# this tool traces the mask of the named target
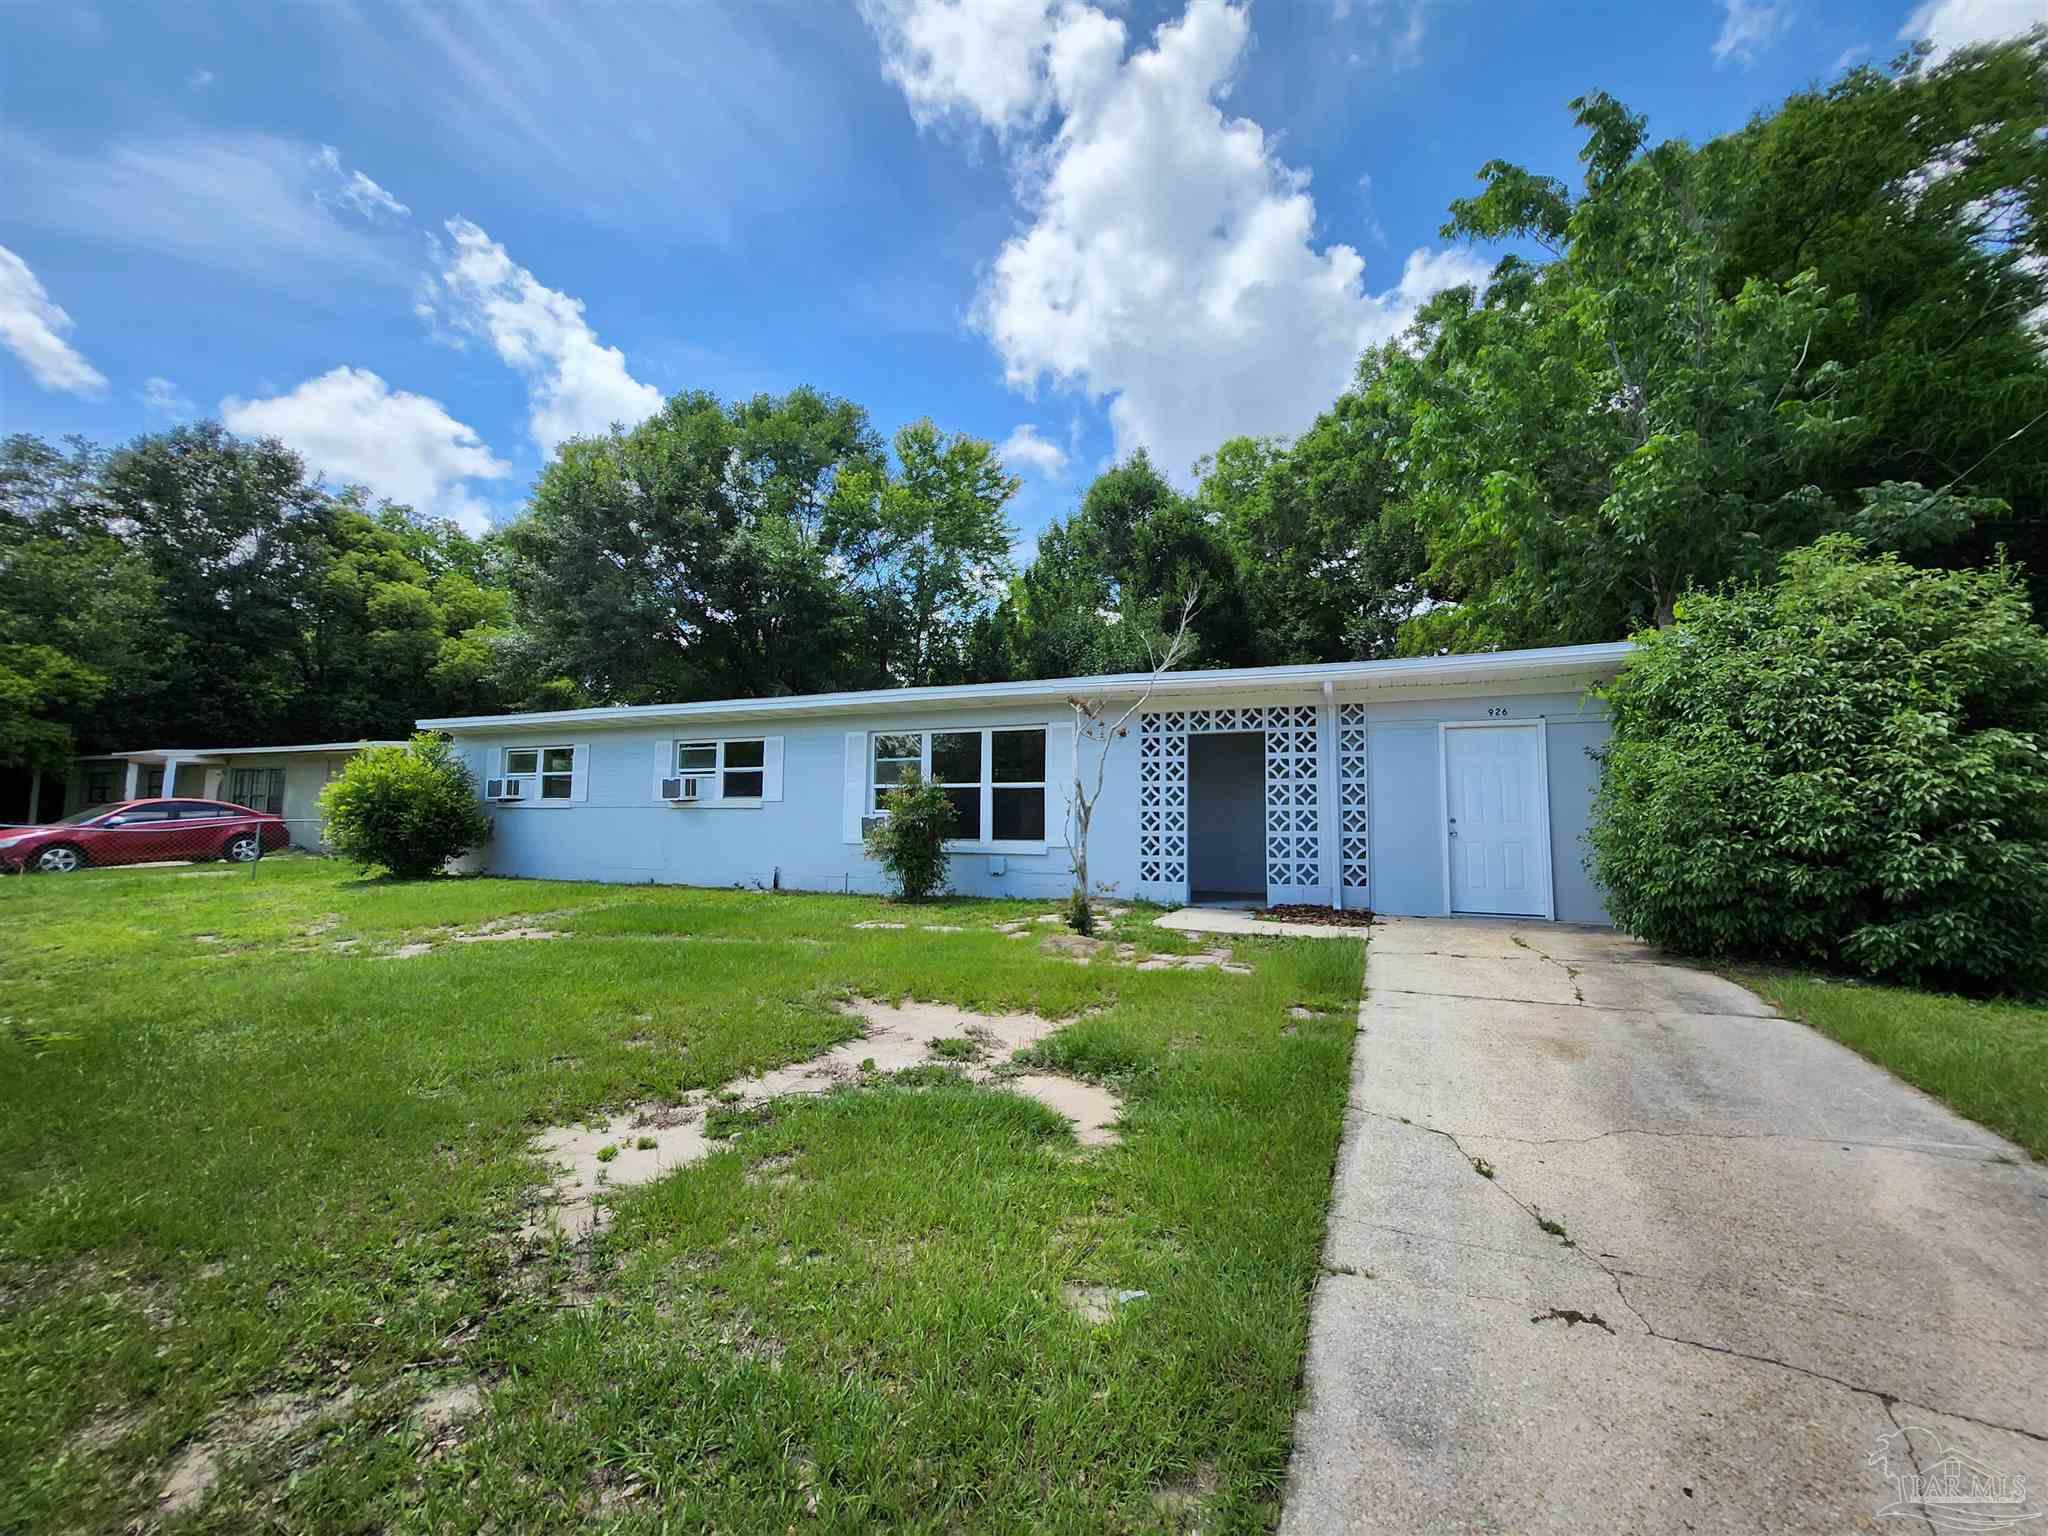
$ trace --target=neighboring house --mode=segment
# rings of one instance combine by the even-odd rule
[[[1163,902],[1225,900],[1342,905],[1399,914],[1502,913],[1602,924],[1607,916],[1583,866],[1582,846],[1606,731],[1603,707],[1587,691],[1617,674],[1630,650],[1620,643],[1450,657],[1167,674],[1109,752],[1106,786],[1096,811],[1089,855],[1097,887]],[[1053,897],[1070,888],[1069,801],[1077,757],[1071,697],[1125,704],[1141,695],[1146,677],[1122,676],[421,720],[421,728],[450,733],[494,811],[495,837],[474,862],[506,875],[875,891],[887,882],[860,846],[863,820],[886,812],[889,787],[910,766],[949,789],[962,816],[950,878],[963,894]],[[1083,737],[1077,756],[1092,782],[1098,744]]]
[[[367,746],[401,744],[361,741],[278,747],[157,748],[74,758],[65,787],[62,814],[121,800],[178,796],[224,800],[286,819],[292,844],[310,847],[320,844],[317,796],[351,756]]]

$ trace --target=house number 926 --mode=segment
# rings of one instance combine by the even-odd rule
[[[1505,718],[1511,713],[1508,707],[1489,707],[1486,713],[1489,718]]]

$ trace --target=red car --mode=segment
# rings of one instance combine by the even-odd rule
[[[159,861],[223,859],[246,864],[289,844],[288,828],[282,818],[225,802],[180,798],[136,799],[85,809],[52,824],[25,827],[0,827],[0,868],[12,872],[68,873],[88,865],[122,865]]]

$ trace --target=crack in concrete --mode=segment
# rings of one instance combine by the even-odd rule
[[[1334,1215],[1330,1219],[1332,1223],[1365,1230],[1385,1232],[1412,1238],[1422,1242],[1435,1243],[1527,1260],[1537,1260],[1555,1263],[1568,1263],[1573,1250],[1564,1248],[1561,1244],[1553,1245],[1554,1252],[1536,1252],[1432,1234],[1390,1224]]]
[[[1825,1312],[1863,1322],[1891,1323],[1892,1319],[1804,1293],[1791,1294],[1781,1287],[1768,1290],[1735,1289],[1688,1275],[1661,1274],[1612,1265],[1599,1266],[1606,1274],[1682,1288],[1697,1295],[1710,1295]],[[1576,1264],[1576,1248],[1568,1250],[1558,1245],[1551,1251],[1520,1249],[1417,1230],[1389,1223],[1331,1213],[1330,1225],[1401,1236],[1420,1242],[1514,1258],[1558,1264]],[[1930,1334],[1941,1338],[1967,1340],[2002,1348],[2038,1352],[2048,1350],[2048,1345],[2038,1340],[2009,1338],[1952,1328],[1929,1329]],[[1408,1281],[1409,1285],[1425,1289],[1452,1289]]]
[[[1883,1406],[1886,1416],[1906,1448],[1907,1455],[1919,1484],[1924,1487],[1924,1476],[1912,1438],[1898,1419],[1892,1401],[1884,1401]],[[1922,1507],[1920,1515],[1921,1521],[1931,1536],[1939,1536],[1931,1516]]]
[[[1569,1250],[1607,1276],[1618,1298],[1642,1326],[1647,1336],[1666,1342],[1770,1366],[1832,1384],[1854,1393],[1870,1396],[1887,1405],[1901,1403],[1924,1412],[1940,1414],[1985,1428],[2010,1433],[2048,1445],[2048,1434],[1913,1400],[1781,1359],[1660,1331],[1628,1294],[1622,1282],[1622,1273],[1581,1245]],[[1471,1156],[1458,1137],[1449,1131],[1367,1110],[1376,1118],[1391,1120],[1448,1140],[1468,1162]],[[1543,1219],[1535,1208],[1515,1195],[1498,1175],[1487,1182],[1540,1226]]]
[[[1503,996],[1496,994],[1469,994],[1449,992],[1439,989],[1419,989],[1378,985],[1368,989],[1377,993],[1468,1001],[1500,1002],[1529,1007],[1583,1008],[1591,1010],[1648,1017],[1668,1017],[1668,1012],[1651,1009],[1585,1002],[1562,1002],[1554,1000]],[[1757,1023],[1782,1023],[1787,1022],[1778,1014],[1763,1015],[1712,1010],[1685,1009],[1680,1011],[1682,1017],[1690,1019],[1737,1019]]]
[[[1575,1003],[1582,1006],[1587,1005],[1584,991],[1577,981],[1581,968],[1554,957],[1539,949],[1520,933],[1510,934],[1511,942],[1549,964],[1555,965],[1564,970],[1573,990]]]
[[[1383,955],[1390,960],[1409,958],[1443,958],[1494,961],[1515,958],[1494,953],[1478,953],[1438,950],[1382,950]],[[1664,959],[1607,957],[1601,959],[1575,963],[1585,966],[1652,966],[1670,968],[1682,963]],[[1539,958],[1554,958],[1539,953]],[[1523,943],[1524,948],[1534,948]]]
[[[1755,1131],[1666,1130],[1626,1127],[1575,1137],[1525,1137],[1497,1131],[1461,1130],[1456,1134],[1475,1140],[1503,1141],[1527,1146],[1582,1145],[1610,1138],[1637,1136],[1670,1139],[1787,1141],[1852,1148],[1906,1152],[1961,1161],[1998,1165],[2003,1153],[1965,1143],[1924,1143],[1873,1141],[1798,1133]]]

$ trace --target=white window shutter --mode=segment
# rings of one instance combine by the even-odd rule
[[[765,802],[781,801],[783,797],[783,775],[784,739],[779,736],[765,737],[763,759],[764,763],[763,798]]]
[[[591,754],[590,743],[577,743],[573,744],[571,796],[571,802],[582,802],[588,799]]]
[[[845,733],[845,776],[844,780],[842,838],[847,843],[861,843],[861,821],[866,808],[868,781],[868,735],[865,731]]]
[[[1046,748],[1046,834],[1048,843],[1054,846],[1067,846],[1071,839],[1071,816],[1070,803],[1076,771],[1076,732],[1072,722],[1052,722],[1047,725]]]
[[[663,780],[674,776],[675,744],[671,739],[654,743],[657,758],[650,789],[652,797],[661,801]]]

